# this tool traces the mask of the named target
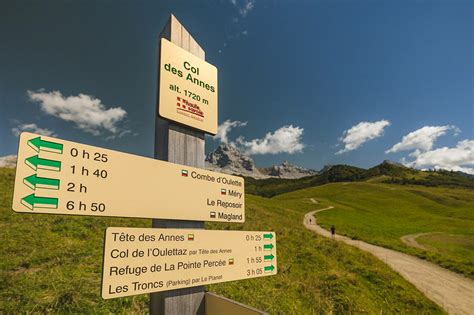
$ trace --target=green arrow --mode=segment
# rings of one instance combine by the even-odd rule
[[[58,206],[58,198],[40,197],[34,195],[36,194],[32,194],[28,196],[23,198],[22,197],[21,203],[30,209],[33,210],[36,208],[49,208],[56,209]]]
[[[273,254],[269,254],[271,255],[264,255],[264,260],[266,261],[270,261],[274,259],[274,258]]]
[[[273,238],[273,234],[269,233],[270,234],[264,234],[263,237],[265,239],[272,239]]]
[[[269,250],[273,249],[274,245],[273,247],[273,244],[264,244],[264,250]]]
[[[62,154],[63,150],[63,145],[59,143],[42,140],[40,136],[35,138],[31,139],[27,142],[29,146],[33,148],[36,152],[44,151]]]
[[[59,161],[52,160],[40,158],[36,155],[25,159],[25,163],[33,169],[33,170],[42,169],[50,170],[55,171],[60,171],[61,169],[61,162]]]
[[[59,188],[60,180],[47,178],[39,177],[35,174],[32,175],[27,177],[22,181],[26,184],[26,185],[32,189],[40,188],[58,190]]]
[[[270,272],[274,270],[276,268],[272,265],[270,266],[265,266],[264,269],[265,272]]]

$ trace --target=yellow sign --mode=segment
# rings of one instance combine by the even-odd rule
[[[273,275],[277,274],[276,242],[275,233],[271,232],[239,231],[228,231],[180,229],[129,228],[114,227],[107,228],[104,249],[104,255],[102,285],[102,297],[106,299],[205,285],[222,282]]]
[[[20,135],[13,203],[12,207],[15,212],[103,216],[170,219],[208,221],[245,222],[244,183],[243,178],[157,160],[39,135],[25,132]]]
[[[159,105],[159,115],[164,118],[195,128],[214,135],[217,133],[217,111],[218,107],[217,68],[167,40],[163,38],[161,39],[160,62]]]

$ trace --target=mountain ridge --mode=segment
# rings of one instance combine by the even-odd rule
[[[301,189],[323,185],[328,183],[365,181],[370,182],[388,184],[413,185],[420,185],[430,187],[456,187],[474,189],[474,177],[458,172],[443,170],[434,170],[424,171],[411,168],[389,161],[385,161],[376,166],[366,169],[348,165],[332,165],[324,168],[318,174],[308,177],[297,179],[289,179],[273,178],[257,180],[246,176],[246,192],[252,194],[258,195],[266,197],[271,197],[285,193]]]
[[[205,159],[206,169],[236,175],[240,175],[257,179],[279,178],[292,179],[297,179],[318,174],[317,170],[308,169],[293,164],[287,161],[285,161],[279,165],[275,165],[268,167],[259,168],[251,157],[239,151],[236,147],[229,144],[220,144],[216,149],[208,154]]]

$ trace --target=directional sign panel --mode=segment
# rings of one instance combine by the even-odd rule
[[[213,221],[244,222],[244,182],[243,178],[133,155],[68,141],[24,132],[20,137],[13,203],[12,208],[17,212],[126,217]]]
[[[159,101],[158,107],[160,116],[214,135],[217,133],[217,100],[217,68],[167,40],[162,37],[160,54]]]
[[[103,267],[102,288],[102,297],[106,299],[127,296],[149,293],[237,280],[273,275],[277,274],[276,242],[275,232],[196,230],[192,229],[171,229],[129,228],[115,227],[106,229]]]

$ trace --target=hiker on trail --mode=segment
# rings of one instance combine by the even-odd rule
[[[331,238],[335,238],[335,230],[336,230],[334,225],[332,225],[331,228]]]

